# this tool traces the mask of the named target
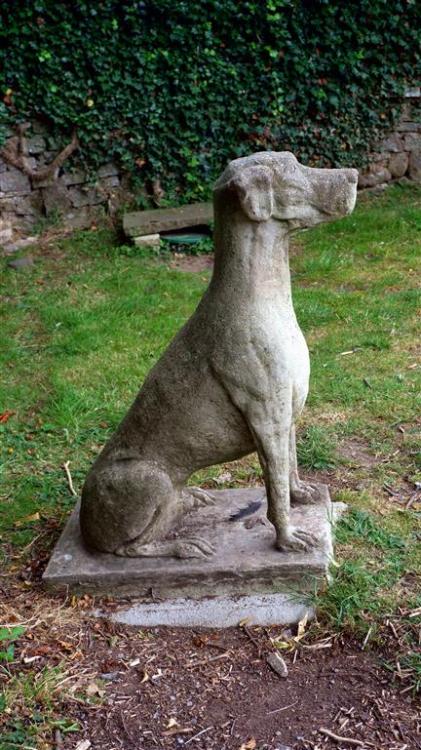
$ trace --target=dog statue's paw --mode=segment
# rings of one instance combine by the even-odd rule
[[[276,545],[279,550],[283,552],[299,551],[300,552],[309,550],[317,544],[317,538],[311,533],[299,528],[291,526],[288,526],[280,535],[278,532]]]
[[[176,540],[174,544],[174,556],[183,559],[196,558],[208,560],[215,552],[215,548],[209,542],[199,537],[194,538],[189,538]]]
[[[216,500],[206,491],[200,488],[196,487],[189,487],[184,490],[183,495],[184,499],[189,507],[189,508],[194,509],[214,505]]]
[[[314,504],[320,501],[320,492],[317,485],[300,481],[299,483],[291,486],[290,492],[291,502],[293,505]]]
[[[114,554],[126,557],[174,557],[184,559],[193,558],[208,559],[214,554],[215,548],[207,541],[199,537],[192,538],[157,541],[144,544],[139,540],[134,540],[122,545],[115,550]]]

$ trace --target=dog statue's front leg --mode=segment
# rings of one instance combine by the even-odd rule
[[[293,505],[306,504],[313,504],[320,501],[320,492],[317,486],[307,482],[302,481],[299,477],[296,447],[296,434],[295,425],[291,424],[289,436],[289,464],[290,492],[291,502]]]
[[[289,469],[289,422],[283,417],[278,421],[274,420],[268,421],[269,414],[262,414],[262,420],[254,420],[253,430],[260,460],[264,474],[267,495],[268,509],[268,518],[274,526],[276,531],[276,547],[282,551],[304,551],[315,545],[316,539],[312,534],[304,530],[293,526],[290,522],[290,492]]]
[[[241,412],[254,439],[264,475],[268,506],[268,518],[275,527],[277,548],[282,551],[304,551],[316,544],[315,537],[304,530],[291,526],[290,519],[289,440],[292,415],[292,399],[289,387],[281,388],[276,387],[276,381],[269,381],[267,393],[261,393],[256,389],[247,388],[244,383],[236,383],[232,380],[224,379],[224,386],[233,402]]]

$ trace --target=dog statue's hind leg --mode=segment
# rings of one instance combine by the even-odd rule
[[[194,493],[178,490],[173,484],[167,473],[154,464],[133,460],[112,462],[91,472],[86,481],[82,496],[81,524],[85,540],[93,547],[125,557],[152,557],[209,558],[215,550],[208,542],[199,537],[172,539],[165,538],[176,526],[180,516],[190,509],[201,506],[205,503],[205,493],[199,497]]]

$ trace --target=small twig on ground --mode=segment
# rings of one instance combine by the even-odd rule
[[[365,637],[362,645],[361,650],[364,650],[367,644],[372,632],[373,626],[370,626],[370,627]]]
[[[248,637],[250,640],[255,646],[257,650],[259,659],[261,656],[261,647],[258,641],[247,626],[248,625],[244,625],[243,624],[242,629]]]
[[[400,493],[397,491],[392,488],[394,487],[392,487],[386,483],[384,483],[383,486],[384,491],[388,494],[393,497],[398,497]]]
[[[187,668],[194,668],[198,666],[229,657],[231,654],[230,649],[222,654],[198,661],[192,663],[187,665]]]
[[[365,745],[369,745],[374,747],[373,743],[367,741],[363,741],[356,739],[337,735],[328,729],[321,727],[318,731],[322,734],[332,739],[337,742],[345,743],[354,745],[362,747]]]
[[[202,730],[198,733],[189,739],[183,744],[186,745],[187,745],[198,738],[200,736],[209,731],[214,727],[210,726]]]
[[[336,355],[339,356],[344,356],[353,354],[356,352],[361,351],[361,347],[354,347],[353,349],[341,352]]]
[[[30,547],[38,541],[40,537],[42,537],[45,533],[43,530],[42,532],[33,538],[26,546],[22,548],[20,555],[21,556],[30,549]]]
[[[299,701],[295,701],[295,702],[286,706],[270,711],[266,713],[267,716],[275,714],[286,710],[295,706],[298,702]]]
[[[421,607],[418,607],[418,608],[412,611],[410,611],[404,614],[407,614],[409,618],[417,617],[421,615]]]
[[[393,634],[397,641],[398,639],[399,641],[399,637],[395,627],[391,621],[389,620],[387,620],[386,624],[389,626],[392,631]]]
[[[70,471],[69,467],[70,463],[69,461],[68,461],[63,464],[63,468],[66,474],[67,479],[69,488],[72,495],[76,497],[77,497],[77,492],[75,491]]]
[[[406,504],[405,507],[406,510],[409,510],[414,502],[419,498],[419,491],[416,491],[411,495]]]

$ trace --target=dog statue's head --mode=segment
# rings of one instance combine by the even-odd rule
[[[355,205],[358,174],[356,169],[323,169],[307,167],[300,164],[291,152],[279,152],[267,151],[231,161],[214,186],[216,197],[226,190],[232,196],[236,196],[242,210],[250,220],[260,222],[272,219],[287,222],[289,230],[313,226],[351,213]],[[225,193],[225,200],[229,197]]]

